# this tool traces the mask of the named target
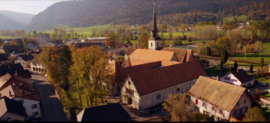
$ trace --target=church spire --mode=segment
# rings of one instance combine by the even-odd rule
[[[154,4],[153,13],[153,22],[152,35],[153,38],[158,39],[159,37],[158,36],[158,32],[156,20],[156,14],[155,3],[156,5],[155,1],[156,0],[154,0]]]

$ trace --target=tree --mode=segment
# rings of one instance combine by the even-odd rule
[[[255,106],[255,107],[249,109],[247,113],[246,112],[245,116],[242,121],[245,122],[266,122],[266,119],[263,113],[263,112],[259,107]]]
[[[0,47],[4,42],[0,37]]]
[[[180,25],[179,29],[180,27],[182,34],[183,37],[188,27],[188,25],[186,24],[180,24]]]
[[[223,27],[227,30],[230,30],[236,27],[237,27],[237,26],[236,22],[232,21],[228,21],[223,23]]]
[[[14,56],[10,56],[9,58],[8,56],[9,62],[9,63],[13,63],[14,64],[15,57]]]
[[[37,36],[37,31],[32,31],[32,34],[35,39]]]
[[[226,37],[219,37],[216,42],[217,49],[218,48],[221,52],[223,50],[230,51],[231,47],[231,43],[229,39]]]
[[[213,117],[209,117],[209,115],[200,113],[201,112],[194,112],[193,114],[192,112],[191,118],[191,122],[214,122],[214,118]]]
[[[224,62],[222,63],[226,63],[228,59],[228,52],[226,50],[222,50],[221,53],[221,60]]]
[[[65,91],[69,89],[70,83],[69,85],[69,81],[68,79],[70,66],[72,65],[72,61],[71,52],[68,46],[64,45],[61,49],[58,60],[57,64],[59,68],[59,73],[61,81],[60,86],[64,88]]]
[[[11,39],[10,45],[18,45],[18,40],[17,39],[13,39],[12,41]]]
[[[28,42],[28,39],[25,37],[23,37],[22,41],[24,45]]]
[[[106,33],[105,38],[105,45],[108,46],[110,45],[111,41],[108,35]]]
[[[211,50],[208,46],[207,48],[206,46],[205,55],[210,56],[211,56]]]
[[[109,61],[109,56],[108,56],[98,47],[90,46],[92,47],[85,47],[79,50],[76,50],[72,52],[72,60],[74,64],[72,66],[73,74],[76,73],[75,77],[79,77],[77,81],[84,84],[82,85],[87,89],[86,91],[87,97],[90,99],[91,105],[94,101],[97,106],[97,102],[98,98],[104,99],[103,98],[103,96],[107,93],[109,88],[111,87],[112,75],[113,72],[109,66],[108,59]]]
[[[162,104],[164,109],[169,112],[170,112],[171,116],[171,121],[174,122],[185,122],[190,121],[191,117],[190,109],[191,105],[190,104],[189,99],[186,98],[186,94],[181,94],[179,95],[169,95],[168,99]]]
[[[253,73],[253,64],[250,65],[250,71],[249,69],[250,73]]]
[[[263,67],[264,65],[264,58],[261,58],[260,65],[260,67]]]
[[[142,32],[141,36],[138,38],[138,42],[139,42],[141,48],[143,48],[147,49],[148,47],[148,38],[151,36],[149,35],[145,32]]]
[[[238,68],[238,63],[236,62],[234,62],[234,69],[237,70]]]
[[[220,69],[224,68],[223,67],[223,61],[221,59],[220,64]]]

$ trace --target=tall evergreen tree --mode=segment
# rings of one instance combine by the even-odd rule
[[[234,69],[237,70],[238,68],[238,63],[236,61],[234,64]]]
[[[59,73],[60,75],[61,83],[60,85],[65,89],[63,90],[68,90],[70,85],[69,82],[68,78],[69,74],[69,69],[72,64],[72,61],[71,52],[68,46],[64,45],[61,49],[60,54],[58,60]]]
[[[253,73],[253,64],[251,64],[250,67],[250,73]]]
[[[261,58],[260,66],[263,67],[264,65],[264,58]]]

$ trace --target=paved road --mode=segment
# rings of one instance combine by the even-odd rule
[[[33,86],[34,84],[34,88],[38,96],[40,97],[42,105],[41,109],[42,115],[42,121],[47,122],[62,122],[67,121],[66,115],[65,114],[63,110],[63,107],[60,101],[57,97],[55,93],[55,90],[52,85],[50,85],[47,78],[43,76],[39,75],[32,75],[32,79],[34,80]]]

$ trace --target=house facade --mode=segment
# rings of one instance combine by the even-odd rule
[[[26,48],[30,50],[35,50],[33,49],[39,48],[39,46],[38,42],[34,41],[30,41],[26,43],[28,44],[25,45]]]
[[[190,62],[179,64],[158,68],[148,70],[140,72],[137,72],[129,74],[121,90],[121,99],[123,103],[130,104],[134,108],[141,110],[153,107],[162,103],[167,99],[169,94],[183,93],[187,93],[192,86],[200,75],[205,76],[206,74],[204,70],[198,61]]]
[[[38,59],[38,55],[33,56],[35,57],[30,61],[30,66],[31,70],[30,68],[31,72],[32,72],[40,74],[42,74],[46,73],[46,71],[44,67],[41,63],[42,62]]]
[[[30,61],[35,57],[30,54],[26,54],[28,55],[18,55],[14,60],[15,63],[19,63],[25,68],[30,68]]]
[[[241,120],[246,112],[251,108],[252,100],[253,102],[252,98],[246,90],[246,88],[241,87],[226,83],[222,82],[209,78],[201,76],[196,82],[193,86],[188,93],[192,102],[193,102],[194,106],[198,108],[200,113],[206,114],[215,119],[215,121],[230,121],[231,117]]]
[[[239,69],[235,71],[233,71],[220,78],[220,81],[226,82],[232,84],[239,86],[246,87],[248,87],[254,85],[255,81],[255,79],[248,75],[244,70],[240,69]]]

